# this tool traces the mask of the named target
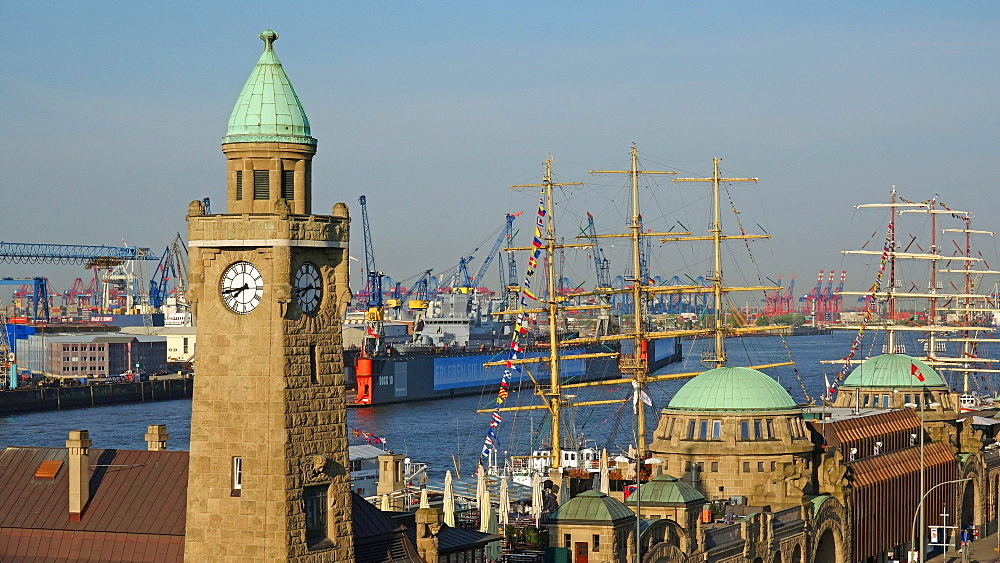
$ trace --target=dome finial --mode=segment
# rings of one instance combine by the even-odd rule
[[[265,51],[273,51],[273,44],[275,40],[279,37],[277,33],[270,29],[266,29],[260,34],[259,38],[265,42]]]

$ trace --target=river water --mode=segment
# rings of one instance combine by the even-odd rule
[[[495,393],[476,396],[348,410],[348,426],[385,438],[387,448],[428,464],[431,477],[439,477],[457,462],[464,477],[479,459],[491,414],[477,414],[476,409],[491,408],[495,403]],[[18,445],[63,448],[69,429],[88,429],[95,448],[145,449],[144,433],[148,424],[166,424],[170,435],[169,448],[183,450],[189,448],[191,400],[177,400],[24,414],[0,417],[0,448]],[[787,361],[790,350],[801,380],[812,398],[822,394],[824,371],[833,381],[841,365],[820,364],[820,360],[843,358],[848,352],[856,334],[840,331],[829,335],[727,339],[729,365],[750,365]],[[574,389],[575,401],[594,400],[619,400],[618,404],[573,408],[567,418],[587,443],[617,451],[635,442],[631,403],[626,401],[631,395],[630,385]],[[529,448],[538,446],[545,429],[542,411],[505,412],[498,431],[501,452],[526,453]],[[698,371],[706,369],[697,360],[710,341],[684,341],[685,360],[661,370],[670,373]],[[796,400],[804,400],[803,391],[792,367],[767,369]],[[650,394],[657,413],[687,379],[652,384]],[[510,394],[505,406],[537,404],[537,398],[529,388]],[[874,354],[871,344],[866,344],[865,355]],[[351,443],[363,443],[352,437]]]

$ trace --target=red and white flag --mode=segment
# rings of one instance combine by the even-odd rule
[[[373,327],[374,326],[368,325],[367,328],[367,335],[374,338],[378,338],[378,334]]]
[[[920,382],[924,382],[925,378],[918,368],[915,364],[911,363],[911,374],[917,378]]]

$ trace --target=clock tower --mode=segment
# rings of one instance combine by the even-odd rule
[[[273,49],[277,34],[268,29],[260,35],[265,47],[237,102],[221,145],[228,162],[226,214],[208,214],[200,201],[189,204],[190,299],[197,322],[199,337],[193,405],[186,519],[185,558],[190,561],[353,561],[353,553],[341,331],[341,320],[350,297],[348,261],[349,217],[346,204],[336,203],[330,215],[311,215],[311,161],[317,146],[301,104]]]

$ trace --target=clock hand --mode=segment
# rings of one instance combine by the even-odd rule
[[[249,288],[248,284],[244,284],[244,285],[238,288],[232,288],[227,290],[223,290],[223,295],[241,292]]]

